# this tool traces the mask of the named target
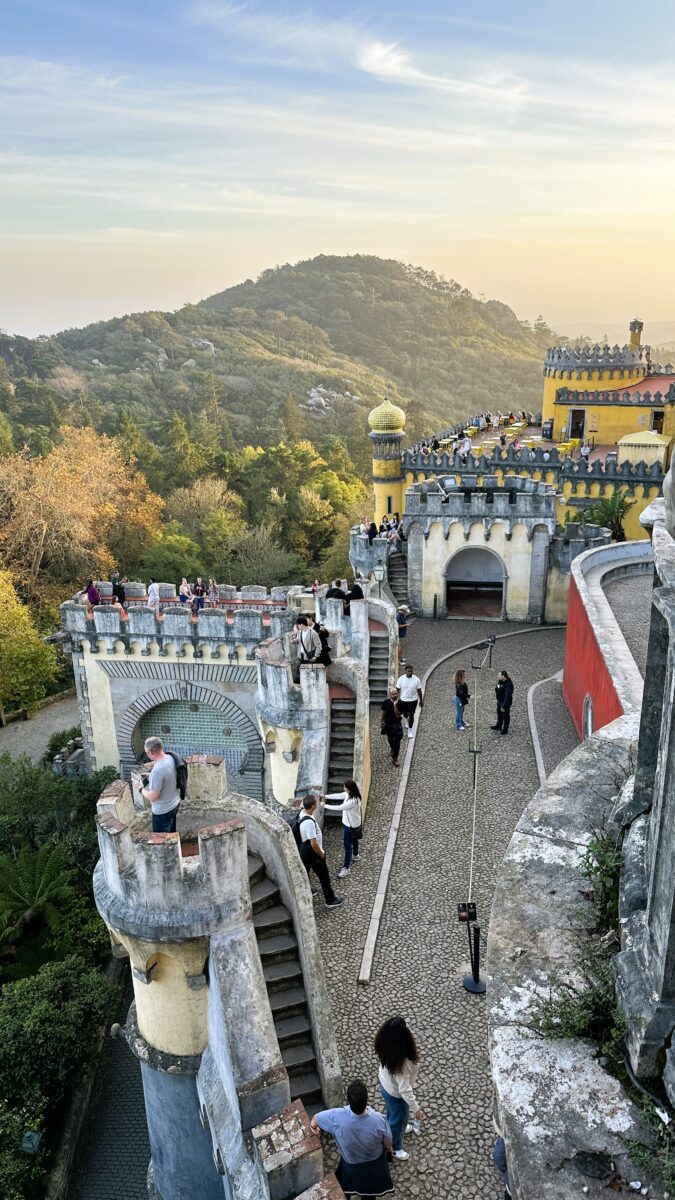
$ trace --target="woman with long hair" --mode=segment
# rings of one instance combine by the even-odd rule
[[[343,792],[324,795],[324,801],[340,801],[338,803],[324,805],[326,811],[342,814],[343,841],[344,847],[344,863],[338,874],[338,878],[343,878],[350,874],[352,860],[357,863],[359,856],[359,840],[361,835],[362,823],[361,793],[355,781],[351,779],[345,782]]]
[[[419,1054],[414,1036],[402,1016],[388,1018],[381,1026],[375,1035],[374,1048],[380,1064],[378,1074],[381,1094],[385,1103],[388,1121],[392,1131],[394,1155],[398,1159],[406,1159],[410,1156],[403,1148],[403,1140],[411,1110],[416,1121],[422,1120],[425,1115],[419,1106],[413,1090],[419,1067]]]
[[[466,679],[466,672],[462,669],[457,669],[453,676],[453,684],[455,688],[454,704],[455,706],[455,726],[458,731],[462,731],[467,728],[464,718],[464,709],[468,704],[470,696]]]

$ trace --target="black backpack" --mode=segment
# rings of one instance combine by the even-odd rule
[[[188,767],[186,762],[181,756],[176,753],[171,751],[167,751],[174,763],[176,771],[176,782],[181,800],[185,800],[188,782]]]
[[[312,816],[308,815],[304,809],[303,809],[294,817],[291,823],[291,827],[296,844],[299,850],[302,848],[302,841],[300,827],[303,821],[308,820],[315,820]]]

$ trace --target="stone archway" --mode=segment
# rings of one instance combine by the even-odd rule
[[[469,545],[461,548],[449,559],[444,570],[446,611],[448,616],[492,618],[500,619],[504,617],[506,606],[506,588],[507,574],[504,562],[495,551],[486,546]]]
[[[232,790],[259,799],[263,799],[263,777],[264,757],[259,733],[247,714],[229,698],[201,683],[174,681],[151,690],[136,699],[123,714],[118,727],[118,745],[123,773],[126,777],[142,756],[144,739],[152,735],[160,736],[168,747],[184,755],[195,753],[222,754],[226,762],[229,786]]]

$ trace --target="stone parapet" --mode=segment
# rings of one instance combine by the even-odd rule
[[[578,964],[581,938],[587,926],[583,860],[590,841],[609,818],[613,806],[612,781],[629,771],[637,739],[638,719],[635,713],[614,722],[579,747],[554,771],[526,809],[514,833],[498,875],[491,916],[487,955],[490,1051],[498,1127],[506,1141],[511,1189],[515,1200],[567,1200],[576,1194],[604,1199],[612,1172],[626,1183],[638,1179],[648,1182],[627,1156],[627,1144],[632,1140],[649,1146],[652,1135],[642,1114],[626,1095],[620,1083],[602,1068],[598,1047],[585,1039],[543,1039],[532,1026],[556,979],[579,987]]]
[[[482,523],[488,534],[495,521],[505,524],[509,536],[515,523],[525,525],[530,540],[536,527],[544,526],[552,537],[555,530],[555,491],[551,486],[541,481],[517,476],[505,476],[501,483],[496,476],[485,475],[480,482],[475,475],[466,477],[459,486],[452,475],[409,486],[406,494],[403,524],[406,537],[413,522],[421,522],[426,537],[434,521],[441,521],[446,532],[454,523],[461,522],[467,539],[473,523]]]
[[[671,383],[665,393],[657,389],[653,391],[646,389],[640,392],[621,389],[578,390],[562,387],[556,390],[555,403],[562,405],[582,405],[586,404],[595,406],[610,405],[628,405],[636,407],[662,407],[666,404],[675,404],[675,384]]]
[[[658,463],[647,464],[595,459],[589,463],[558,453],[554,445],[549,449],[538,448],[531,451],[526,448],[516,449],[511,445],[503,449],[497,449],[489,456],[470,453],[464,463],[448,454],[423,456],[419,449],[405,450],[403,457],[403,471],[429,478],[445,475],[454,476],[460,483],[468,476],[479,476],[512,470],[524,476],[534,474],[551,473],[557,485],[569,478],[576,480],[600,481],[631,486],[636,483],[661,484],[664,472]]]
[[[319,1136],[311,1130],[309,1119],[301,1101],[296,1101],[252,1130],[251,1135],[265,1174],[270,1200],[288,1200],[318,1183],[323,1175],[323,1155]]]
[[[662,368],[651,362],[651,347],[645,346],[613,345],[597,344],[583,347],[562,346],[550,347],[547,352],[544,370],[546,374],[553,374],[558,370],[585,372],[592,370],[604,370],[617,367],[641,367],[650,373],[658,373]]]
[[[571,522],[564,526],[557,526],[555,535],[550,544],[550,563],[565,574],[570,574],[572,561],[580,554],[588,550],[595,549],[610,543],[612,535],[608,529],[591,523],[585,524]]]

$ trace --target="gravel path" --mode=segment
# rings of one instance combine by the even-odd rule
[[[622,577],[607,584],[603,589],[643,679],[645,675],[653,583],[651,571],[641,574]]]
[[[371,1041],[381,1019],[401,1011],[417,1032],[422,1058],[417,1096],[428,1117],[421,1138],[407,1138],[410,1161],[396,1166],[398,1200],[445,1200],[454,1196],[476,1200],[501,1200],[503,1190],[489,1158],[493,1135],[485,1001],[465,993],[460,980],[468,970],[466,931],[457,925],[456,904],[467,898],[472,807],[469,735],[453,731],[449,706],[451,674],[459,663],[456,658],[433,672],[428,685],[370,988],[358,987],[356,980],[399,776],[387,758],[376,708],[372,713],[373,779],[363,848],[365,859],[339,887],[348,902],[337,912],[316,909],[344,1076],[362,1075],[377,1104],[376,1066]],[[481,682],[480,738],[482,742],[474,893],[485,939],[495,877],[516,822],[539,785],[524,704],[529,685],[561,669],[565,630],[545,628],[498,643],[493,669]],[[493,623],[418,621],[410,632],[407,656],[419,674],[444,653],[489,634],[513,630]],[[492,732],[495,675],[503,665],[512,676],[516,687],[511,733],[507,739]],[[325,838],[333,877],[340,863],[339,829],[331,824]],[[465,652],[459,661],[469,666],[472,656]]]
[[[77,700],[73,697],[50,705],[39,711],[27,721],[18,720],[0,729],[0,754],[8,753],[14,757],[27,754],[34,763],[39,762],[45,751],[50,737],[53,733],[78,725],[80,720]]]

